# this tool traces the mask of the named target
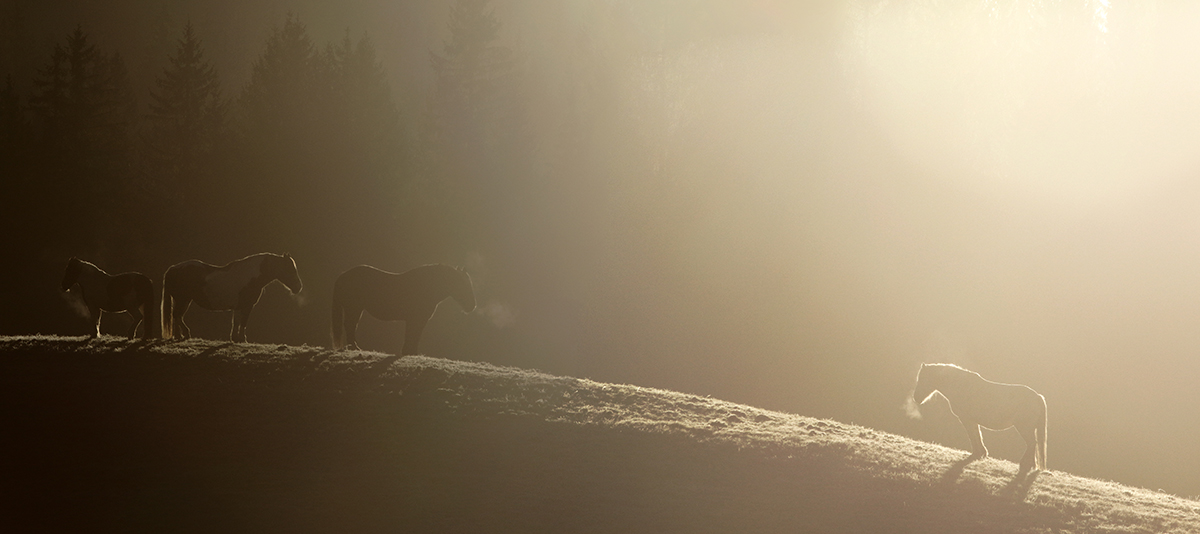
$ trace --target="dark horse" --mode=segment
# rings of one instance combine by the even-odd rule
[[[92,323],[91,337],[99,337],[102,312],[119,313],[129,313],[135,320],[128,334],[131,339],[135,337],[136,331],[146,317],[142,339],[149,339],[156,337],[153,333],[153,327],[158,321],[155,315],[157,309],[152,282],[148,277],[140,273],[132,272],[110,275],[92,263],[73,257],[69,260],[60,288],[65,292],[78,283],[82,291],[84,302],[88,309]]]
[[[165,272],[163,281],[162,320],[163,337],[167,339],[177,336],[182,339],[190,338],[190,331],[182,319],[192,301],[203,308],[215,311],[233,310],[233,322],[230,339],[236,342],[246,342],[246,323],[254,305],[258,302],[266,285],[276,281],[283,283],[294,295],[302,290],[302,282],[298,275],[295,262],[289,254],[279,255],[268,253],[260,253],[243,258],[220,267],[196,260],[190,260],[172,266]]]
[[[334,285],[332,312],[332,340],[334,349],[346,347],[358,349],[355,337],[356,328],[364,310],[379,320],[388,321],[404,320],[406,326],[402,355],[417,354],[419,340],[425,326],[442,300],[452,296],[468,314],[476,307],[470,276],[463,269],[437,264],[420,266],[400,274],[388,272],[366,265],[354,267],[339,275]]]
[[[1019,473],[1027,473],[1033,468],[1046,469],[1047,413],[1045,398],[1027,386],[992,382],[983,378],[979,374],[951,364],[922,364],[912,398],[922,404],[939,391],[950,403],[951,410],[966,429],[972,444],[972,454],[965,460],[970,461],[987,457],[989,453],[983,443],[980,427],[999,430],[1015,427],[1026,442],[1026,450],[1021,460]]]

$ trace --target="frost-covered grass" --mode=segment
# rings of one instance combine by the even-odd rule
[[[155,531],[167,530],[573,532],[1200,532],[1200,502],[1050,470],[1021,481],[1012,462],[990,459],[962,466],[964,452],[852,425],[766,410],[678,392],[584,380],[479,363],[320,348],[203,341],[141,343],[110,337],[99,339],[33,336],[0,338],[0,400],[5,490],[0,520],[18,526],[84,527],[88,530]]]

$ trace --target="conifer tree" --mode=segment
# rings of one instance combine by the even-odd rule
[[[487,0],[457,0],[452,7],[448,24],[450,39],[444,44],[442,53],[431,53],[431,63],[435,76],[436,88],[423,126],[425,174],[431,177],[430,192],[439,204],[447,222],[448,240],[469,248],[489,239],[485,234],[495,227],[509,206],[505,203],[514,193],[515,181],[522,175],[529,156],[528,136],[524,130],[524,111],[517,68],[512,50],[500,42],[501,23]]]
[[[124,208],[141,200],[137,197],[140,182],[132,164],[134,155],[130,136],[136,123],[136,101],[120,54],[105,55],[96,50],[80,27],[76,29],[63,44],[55,45],[48,65],[40,71],[35,82],[38,90],[30,99],[30,106],[39,125],[40,134],[36,142],[37,165],[42,176],[37,194],[66,203],[60,233],[65,234],[77,228],[83,230],[72,238],[80,239],[129,222],[118,220],[134,210]]]
[[[187,22],[174,54],[168,57],[169,65],[155,81],[156,90],[151,90],[151,97],[147,143],[152,164],[159,178],[168,180],[177,194],[194,193],[195,182],[202,176],[204,163],[211,161],[224,125],[226,102],[222,97],[219,78],[214,68],[204,57],[202,43],[193,30],[192,24]]]
[[[11,176],[15,175],[18,167],[27,156],[27,146],[30,136],[30,126],[24,109],[16,92],[10,75],[6,79],[4,86],[0,90],[0,170]]]
[[[351,40],[348,30],[343,40],[335,46],[331,44],[325,52],[329,90],[326,108],[330,115],[324,123],[329,134],[324,142],[329,150],[329,162],[336,162],[336,172],[342,176],[339,199],[343,208],[360,211],[365,208],[376,212],[387,209],[387,199],[393,199],[399,185],[401,165],[405,156],[400,121],[382,65],[378,59],[371,39],[365,36],[356,43]],[[335,189],[330,195],[339,195]]]
[[[33,182],[30,175],[29,156],[30,141],[32,130],[21,101],[14,88],[12,77],[8,75],[0,92],[0,176],[5,177],[6,195],[11,201],[27,201],[35,191],[31,189]],[[0,224],[9,229],[7,233],[8,237],[3,240],[8,246],[9,252],[13,252],[12,244],[17,240],[29,240],[29,232],[21,231],[21,210],[12,209],[10,204],[0,210]]]
[[[321,92],[318,81],[322,72],[326,69],[323,56],[319,54],[304,26],[295,15],[288,13],[282,26],[274,29],[268,38],[265,52],[253,63],[250,81],[241,94],[240,105],[247,134],[252,142],[267,140],[253,137],[272,137],[288,143],[297,142],[296,136],[307,134],[314,121],[317,101]]]
[[[403,132],[385,73],[370,39],[351,40],[348,30],[344,39],[319,51],[298,19],[290,14],[267,38],[265,50],[253,65],[252,75],[237,104],[246,200],[258,204],[252,216],[273,231],[301,235],[326,236],[322,222],[334,216],[348,224],[375,224],[391,216],[387,211],[393,207],[403,162]],[[261,206],[269,197],[271,206]]]
[[[432,105],[434,134],[450,152],[477,152],[493,147],[502,135],[508,119],[512,118],[515,101],[514,67],[512,50],[498,43],[501,23],[489,5],[489,0],[458,0],[452,7],[448,24],[451,39],[444,43],[442,54],[431,53],[431,64],[435,75],[436,91]]]

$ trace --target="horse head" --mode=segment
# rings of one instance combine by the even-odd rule
[[[303,285],[298,273],[297,267],[294,260],[289,253],[283,254],[279,269],[275,274],[277,279],[287,287],[292,294],[300,293],[303,288]]]
[[[77,282],[82,270],[82,262],[76,257],[72,257],[69,261],[62,281],[61,288],[63,292],[67,291]]]
[[[456,267],[455,270],[458,275],[451,294],[452,298],[463,308],[464,312],[469,313],[473,311],[476,307],[476,303],[470,276],[463,267]]]
[[[935,368],[932,368],[923,363],[918,374],[917,383],[913,393],[913,399],[919,404],[924,404],[933,394],[937,389],[937,380],[935,376],[937,373]]]

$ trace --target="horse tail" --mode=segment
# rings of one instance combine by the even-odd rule
[[[1037,459],[1041,461],[1039,467],[1044,470],[1047,465],[1047,410],[1044,396],[1039,395],[1042,402],[1039,424],[1035,428],[1035,434],[1037,434],[1036,447],[1037,445]]]
[[[344,325],[343,321],[344,315],[344,307],[340,301],[337,285],[335,284],[334,294],[332,301],[331,326],[331,331],[332,347],[335,351],[345,344],[344,332]]]
[[[172,314],[173,300],[168,290],[169,270],[163,277],[160,318],[161,320],[161,334],[163,339],[170,339],[173,337],[172,324]]]

